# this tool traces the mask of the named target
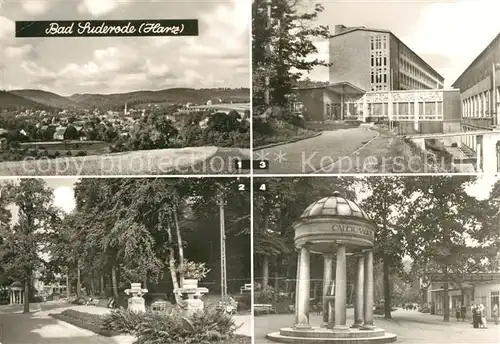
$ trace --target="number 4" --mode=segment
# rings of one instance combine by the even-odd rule
[[[264,191],[268,190],[266,188],[266,184],[261,184],[259,188],[259,190]]]

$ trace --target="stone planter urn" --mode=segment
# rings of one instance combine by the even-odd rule
[[[208,288],[198,288],[198,280],[190,279],[184,279],[182,288],[176,289],[173,292],[181,296],[183,300],[178,304],[181,312],[181,316],[188,318],[192,317],[194,313],[204,310],[204,303],[201,299],[204,294],[208,293]]]
[[[125,292],[128,295],[132,295],[128,300],[128,309],[135,312],[144,312],[146,311],[144,298],[141,296],[148,292],[147,288],[146,290],[141,288],[141,283],[131,283],[131,287],[130,289],[126,289]]]
[[[198,287],[198,280],[196,279],[184,279],[183,282],[182,289],[188,290],[193,289],[197,289]]]

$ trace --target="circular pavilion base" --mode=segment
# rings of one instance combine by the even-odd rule
[[[397,337],[395,334],[387,333],[383,329],[377,328],[370,330],[362,330],[355,328],[351,328],[347,330],[343,330],[337,331],[321,327],[312,327],[309,329],[297,329],[289,327],[291,328],[283,328],[278,332],[271,333],[266,336],[267,339],[275,342],[286,343],[299,343],[332,344],[373,344],[392,343],[397,341]]]

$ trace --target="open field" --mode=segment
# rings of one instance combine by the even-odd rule
[[[234,159],[249,159],[250,154],[249,150],[241,149],[210,147],[194,147],[192,148],[168,149],[126,152],[103,155],[76,157],[63,157],[54,159],[30,160],[0,163],[0,176],[7,176],[15,175],[26,176],[103,175],[150,175],[173,174],[202,174],[239,173],[235,170]]]

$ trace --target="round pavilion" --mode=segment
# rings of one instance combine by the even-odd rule
[[[339,192],[335,192],[332,196],[323,198],[309,205],[294,225],[295,233],[294,241],[298,252],[295,309],[295,320],[293,326],[267,335],[268,339],[279,342],[293,342],[302,343],[323,341],[337,343],[347,342],[351,343],[354,338],[360,343],[370,342],[385,343],[396,341],[397,336],[375,327],[373,319],[373,308],[374,304],[373,293],[373,247],[376,225],[356,203],[341,196]],[[323,256],[324,265],[323,280],[323,324],[319,327],[312,326],[309,322],[310,282],[310,254],[318,254]],[[348,255],[357,260],[357,268],[355,286],[354,322],[348,326],[346,316],[346,302],[347,282],[346,265]],[[333,273],[334,256],[335,260],[335,277]]]

